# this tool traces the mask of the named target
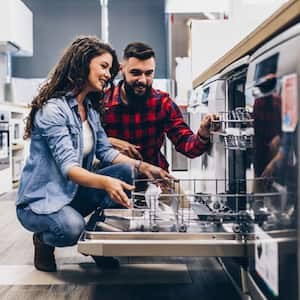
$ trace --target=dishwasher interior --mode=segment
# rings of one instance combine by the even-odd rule
[[[93,230],[101,232],[146,232],[159,233],[163,232],[176,233],[231,232],[237,234],[250,234],[253,232],[255,223],[266,224],[272,215],[277,213],[276,207],[280,204],[280,193],[276,191],[265,193],[253,193],[252,188],[255,183],[251,180],[239,180],[235,182],[217,179],[199,179],[149,180],[141,179],[133,181],[136,186],[144,186],[146,187],[139,191],[132,192],[132,209],[106,209],[99,211],[98,220],[94,224]],[[243,192],[233,194],[223,191],[226,185],[229,191],[229,185],[235,185],[237,190],[243,190]],[[203,185],[210,186],[210,192],[203,193]],[[240,209],[245,206],[246,209]],[[265,207],[269,207],[268,211]]]

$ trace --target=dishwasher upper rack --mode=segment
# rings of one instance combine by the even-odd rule
[[[210,222],[218,224],[227,223],[234,223],[235,232],[253,223],[264,224],[268,228],[278,228],[282,222],[288,223],[292,223],[292,216],[295,208],[289,199],[295,197],[295,195],[288,193],[284,187],[279,187],[274,178],[254,178],[256,179],[237,180],[217,179],[192,179],[156,180],[138,179],[133,182],[136,187],[136,191],[132,192],[132,206],[145,212],[144,217],[149,226],[150,231],[161,231],[162,228],[167,227],[173,231],[185,232],[197,217],[198,222]],[[158,199],[152,199],[148,204],[145,198],[146,187],[150,183],[159,185],[163,183],[167,186],[160,195]],[[161,203],[163,209],[159,209]]]
[[[221,141],[223,142],[226,149],[233,150],[246,150],[253,147],[254,143],[253,144],[254,129],[253,125],[254,121],[250,112],[246,108],[242,107],[238,107],[233,110],[227,112],[218,112],[219,120],[213,120],[211,126],[211,136],[219,136]]]

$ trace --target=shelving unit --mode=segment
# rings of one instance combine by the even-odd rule
[[[7,169],[0,171],[1,180],[6,182],[1,185],[0,192],[1,193],[7,192],[14,188],[18,187],[19,179],[26,158],[28,154],[28,142],[23,140],[23,136],[25,123],[25,119],[30,109],[27,106],[13,103],[5,102],[0,102],[0,111],[4,111],[9,112],[9,169]]]

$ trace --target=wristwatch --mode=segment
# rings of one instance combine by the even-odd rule
[[[139,169],[141,165],[142,161],[140,160],[135,160],[135,167],[138,172],[139,170]]]

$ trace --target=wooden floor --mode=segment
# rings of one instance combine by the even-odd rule
[[[229,280],[217,262],[215,258],[153,257],[130,257],[120,258],[122,264],[120,271],[110,272],[105,273],[95,267],[90,257],[86,257],[78,253],[76,247],[72,247],[56,249],[56,258],[59,272],[51,275],[51,279],[47,274],[35,270],[32,263],[33,257],[32,234],[21,227],[16,218],[15,213],[14,200],[15,194],[11,193],[0,197],[0,299],[3,300],[70,299],[74,300],[79,299],[113,299],[174,300],[179,299],[190,300],[209,300],[226,299],[235,300],[239,299]]]

